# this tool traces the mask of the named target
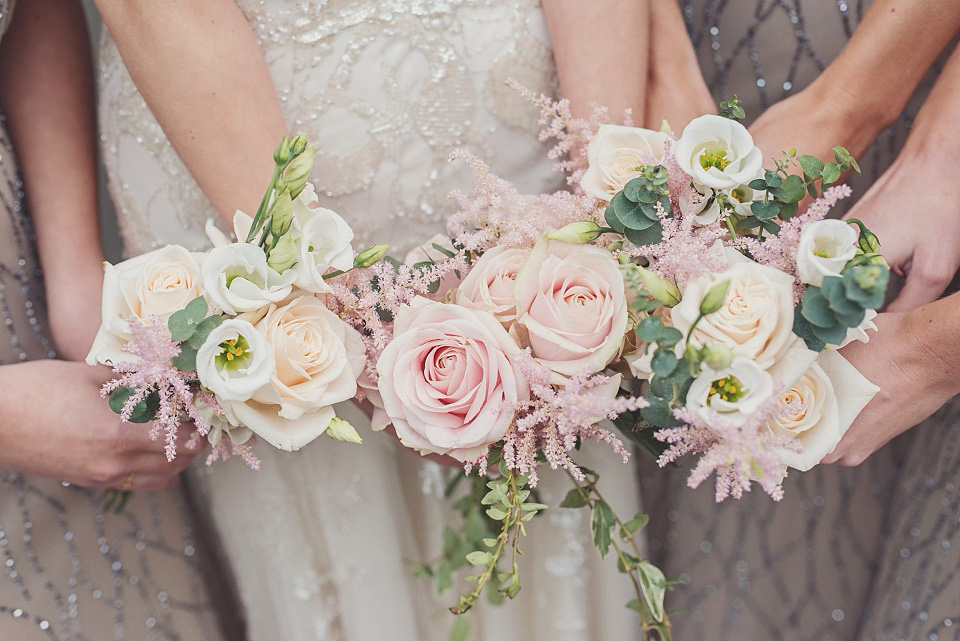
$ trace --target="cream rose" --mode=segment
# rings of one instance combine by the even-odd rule
[[[489,312],[506,326],[511,325],[516,318],[516,300],[514,294],[514,288],[517,276],[530,254],[530,249],[498,246],[485,252],[471,269],[458,288],[456,301],[459,305]]]
[[[802,341],[793,332],[794,306],[792,277],[782,271],[747,260],[732,250],[724,253],[736,261],[724,272],[710,274],[691,280],[683,289],[681,302],[672,309],[670,315],[672,325],[686,335],[698,317],[701,301],[711,288],[725,281],[729,281],[726,299],[718,311],[703,318],[697,325],[692,339],[695,344],[719,343],[731,347],[736,355],[752,359],[763,369],[768,369],[781,360],[795,344]],[[805,365],[797,374],[803,373]]]
[[[589,165],[579,184],[585,193],[601,201],[610,201],[633,178],[640,174],[636,169],[642,165],[661,161],[665,153],[665,149],[670,137],[663,133],[641,128],[605,124],[600,127],[588,146],[587,151]]]
[[[514,417],[516,404],[529,399],[529,388],[517,365],[519,348],[497,320],[488,313],[418,297],[396,315],[394,339],[383,352],[377,364],[378,387],[384,409],[403,444],[424,453],[447,454],[460,461],[473,461],[486,453],[490,445],[502,439]]]
[[[762,168],[763,153],[755,144],[749,131],[737,121],[715,115],[703,115],[689,123],[674,146],[675,158],[681,169],[690,176],[696,184],[716,189],[731,189],[747,183],[758,175]]]
[[[797,256],[797,272],[802,282],[818,287],[822,285],[824,277],[840,274],[848,261],[855,258],[858,240],[858,233],[850,224],[840,220],[829,219],[817,221],[806,225],[801,232]]]
[[[290,295],[296,274],[292,269],[281,275],[271,268],[262,249],[254,244],[234,243],[213,249],[204,261],[202,272],[204,289],[211,303],[227,314],[232,315],[257,310],[269,304],[281,301]]]
[[[239,421],[280,450],[297,450],[323,434],[336,414],[332,405],[353,398],[357,391],[357,381],[365,364],[365,350],[360,334],[346,324],[314,296],[301,296],[281,305],[272,305],[254,326],[272,348],[274,357],[274,371],[268,382],[257,390],[248,402],[229,404]]]
[[[623,278],[618,262],[608,250],[595,246],[540,240],[532,251],[526,263],[517,275],[515,289],[517,320],[511,331],[530,347],[537,360],[555,373],[554,383],[559,384],[575,374],[599,372],[617,356],[623,344],[628,322],[628,312]]]
[[[717,412],[722,418],[735,424],[741,424],[773,394],[774,386],[773,378],[752,360],[741,356],[733,359],[729,367],[718,372],[705,367],[692,383],[687,393],[686,402],[687,408],[705,417],[708,409]]]
[[[155,317],[164,321],[191,301],[203,294],[201,268],[206,255],[189,251],[173,244],[114,265],[105,264],[102,304],[102,323],[86,362],[92,365],[99,363],[111,364],[131,357],[120,349],[130,340],[130,322],[148,322]]]
[[[218,397],[220,401],[245,401],[251,398],[257,390],[267,384],[274,372],[274,355],[271,347],[260,333],[249,322],[239,319],[230,319],[223,322],[211,332],[198,350],[196,358],[197,372],[200,382]]]
[[[796,438],[802,447],[800,452],[782,450],[779,455],[786,465],[802,471],[807,471],[816,465],[835,448],[856,417],[879,390],[838,353],[834,351],[822,352],[818,362],[812,365],[780,398],[781,409],[785,414],[771,420],[768,426],[773,433]]]

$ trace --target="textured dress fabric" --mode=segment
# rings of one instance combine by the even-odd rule
[[[470,190],[473,175],[465,165],[448,161],[452,150],[466,146],[491,163],[493,170],[532,194],[558,188],[563,184],[537,137],[537,110],[503,83],[512,77],[535,91],[554,93],[555,73],[543,14],[535,0],[305,0],[243,0],[238,3],[261,44],[290,130],[307,133],[318,149],[313,177],[323,205],[338,211],[356,230],[355,248],[389,242],[396,257],[444,229],[444,220],[454,209],[448,195],[451,189]],[[293,454],[257,445],[263,468],[254,474],[239,461],[193,471],[193,483],[219,536],[248,619],[251,641],[367,640],[418,641],[445,639],[452,620],[445,608],[456,601],[451,591],[437,598],[428,582],[411,577],[416,564],[439,555],[442,529],[449,512],[442,490],[455,471],[437,466],[400,447],[391,437],[361,429],[365,442],[359,446],[322,439]],[[625,609],[631,589],[610,558],[599,560],[590,543],[589,514],[576,510],[551,509],[531,525],[525,547],[523,589],[517,600],[502,608],[482,607],[472,613],[472,639],[578,641],[639,638],[636,616]],[[203,224],[216,214],[154,120],[107,35],[102,43],[100,65],[103,154],[128,253],[133,255],[166,243],[178,243],[197,250],[207,247]],[[640,500],[633,469],[610,452],[586,447],[583,463],[599,471],[615,510],[632,517]],[[557,504],[568,488],[565,475],[545,472],[539,489],[545,502]],[[369,423],[350,405],[337,410],[359,427]]]
[[[119,640],[188,641],[220,639],[217,620],[198,566],[199,551],[180,490],[134,495],[121,515],[103,513],[103,493],[0,468],[0,639],[7,641],[100,641]],[[10,139],[0,115],[0,366],[56,357],[47,322],[43,281],[35,247],[35,239]],[[0,34],[4,31],[13,10],[12,2],[0,0]]]
[[[819,466],[807,473],[792,473],[785,483],[785,498],[776,504],[760,491],[715,506],[712,487],[686,488],[687,468],[670,470],[666,476],[646,469],[642,488],[652,514],[650,536],[651,555],[671,574],[690,582],[667,597],[682,611],[673,619],[677,639],[705,641],[763,640],[874,641],[939,641],[960,639],[960,432],[955,404],[880,450],[859,467]],[[757,0],[733,2],[694,0],[681,3],[706,78],[718,101],[739,95],[751,119],[769,105],[808,85],[841,50],[871,3],[854,0]],[[907,136],[911,122],[935,77],[935,69],[924,82],[899,120],[881,136],[861,161],[863,175],[851,181],[858,196],[891,164]]]

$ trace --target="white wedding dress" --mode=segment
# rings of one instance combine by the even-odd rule
[[[470,189],[472,179],[467,166],[447,161],[453,148],[469,147],[491,163],[495,171],[532,193],[555,189],[562,185],[536,136],[538,111],[503,84],[510,76],[536,91],[554,92],[555,80],[550,44],[541,10],[535,0],[305,0],[241,0],[240,5],[261,43],[291,131],[305,131],[319,148],[313,177],[325,205],[341,213],[356,229],[355,248],[386,241],[397,256],[441,230],[452,206],[446,195],[453,188]],[[418,458],[387,436],[360,429],[366,441],[360,447],[321,439],[298,453],[278,452],[261,443],[262,472],[251,472],[239,461],[193,471],[192,486],[199,492],[236,581],[251,641],[349,640],[354,641],[419,641],[447,639],[455,593],[435,596],[431,585],[410,575],[416,563],[438,556],[442,526],[449,515],[441,492],[453,472]],[[531,526],[525,545],[523,590],[515,601],[496,608],[484,606],[471,614],[473,638],[506,641],[639,639],[639,619],[624,607],[633,592],[611,557],[601,561],[591,545],[588,511],[552,508]],[[215,213],[169,144],[128,75],[108,34],[103,37],[100,62],[100,101],[103,154],[128,253],[133,255],[163,244],[178,243],[197,250],[206,247],[203,223]],[[586,446],[582,462],[601,472],[601,484],[618,513],[632,517],[639,503],[634,464],[623,465],[611,451]],[[545,502],[556,505],[569,487],[565,474],[544,472],[540,488]],[[351,405],[340,409],[359,427],[366,422]]]

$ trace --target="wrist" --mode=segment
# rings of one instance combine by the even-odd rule
[[[816,114],[816,118],[842,133],[847,143],[845,146],[857,155],[867,150],[879,134],[896,120],[901,110],[889,101],[868,99],[870,92],[862,91],[857,84],[848,82],[850,77],[829,67],[799,94],[807,94],[809,108]]]
[[[900,362],[908,363],[907,375],[917,376],[921,380],[926,380],[929,391],[948,398],[960,393],[960,356],[955,347],[956,342],[955,337],[960,328],[945,315],[945,310],[937,309],[947,303],[948,299],[943,299],[934,303],[917,308],[903,314],[903,326],[898,330],[905,340],[899,342],[902,351],[897,356]]]

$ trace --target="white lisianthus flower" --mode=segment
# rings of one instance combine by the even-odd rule
[[[331,270],[346,271],[352,268],[354,255],[352,244],[354,233],[352,229],[342,217],[331,210],[312,206],[318,201],[312,184],[308,184],[294,201],[294,222],[290,232],[297,244],[299,250],[298,261],[294,267],[297,275],[295,286],[314,293],[326,293],[332,290],[323,278],[324,274]]]
[[[802,282],[818,287],[822,285],[824,277],[839,275],[849,260],[855,258],[859,233],[850,225],[842,220],[829,219],[817,221],[806,225],[801,232],[798,248],[797,261],[798,276]]]
[[[752,215],[751,204],[757,200],[763,200],[763,192],[759,192],[749,187],[746,183],[725,191],[727,192],[728,202],[732,204],[735,212],[738,216],[748,217]],[[759,178],[759,175],[753,178]]]
[[[713,189],[703,186],[693,185],[695,192],[699,197],[688,191],[682,191],[679,200],[679,207],[684,217],[692,217],[695,224],[699,226],[705,226],[713,224],[719,219],[721,212],[720,204]]]
[[[271,303],[278,302],[290,295],[297,274],[291,270],[280,275],[270,267],[262,249],[251,243],[234,243],[211,250],[202,268],[203,285],[211,303],[229,315],[257,310]]]
[[[248,400],[262,387],[268,383],[274,372],[274,356],[272,347],[258,331],[247,320],[231,319],[225,321],[212,331],[198,350],[196,360],[199,381],[222,401],[242,402]]]
[[[878,314],[877,310],[871,309],[866,309],[863,321],[857,327],[849,328],[847,335],[843,342],[838,346],[828,346],[828,349],[841,349],[854,341],[869,342],[869,338],[868,331],[877,331],[878,328],[874,321]]]
[[[663,158],[670,137],[664,133],[641,128],[605,124],[600,126],[596,134],[588,145],[587,152],[589,166],[581,179],[580,186],[586,194],[602,201],[610,201],[632,179],[640,175],[636,168],[650,162],[651,158],[658,162]]]
[[[689,123],[674,146],[675,157],[680,168],[692,178],[696,184],[716,189],[731,189],[748,182],[756,177],[762,169],[763,152],[755,146],[751,135],[743,125],[736,121],[716,115],[703,115]]]
[[[735,424],[743,423],[755,411],[773,394],[773,377],[752,360],[744,357],[735,357],[728,368],[717,371],[705,367],[691,385],[687,394],[686,403],[687,408],[704,417],[707,409],[715,411],[725,419]]]
[[[780,404],[784,414],[771,420],[767,427],[775,434],[791,436],[797,439],[802,447],[800,452],[785,450],[778,452],[785,465],[801,471],[807,471],[816,465],[828,454],[833,451],[852,423],[867,404],[879,390],[836,351],[826,351],[821,354],[819,361],[812,366],[780,396]]]
[[[156,317],[165,320],[203,293],[201,269],[206,254],[190,252],[182,247],[173,244],[114,265],[105,262],[101,317],[101,326],[86,361],[90,365],[114,363],[132,358],[120,348],[130,340],[130,322],[149,322]]]
[[[224,407],[224,414],[218,414],[206,403],[194,396],[194,406],[197,412],[203,417],[210,429],[207,435],[208,442],[215,447],[226,437],[235,445],[242,445],[248,442],[254,434],[250,429],[240,424],[233,412]]]

